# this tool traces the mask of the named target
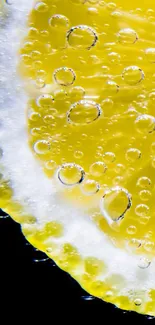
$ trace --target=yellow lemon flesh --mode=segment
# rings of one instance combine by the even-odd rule
[[[23,0],[19,2],[14,0],[11,5],[6,2],[1,10],[0,41],[2,47],[0,80],[1,86],[0,136],[1,140],[0,161],[1,168],[0,187],[0,206],[21,224],[24,235],[34,246],[43,251],[56,262],[59,267],[68,272],[91,294],[127,310],[134,310],[140,313],[155,315],[155,211],[154,207],[155,183],[155,49],[154,33],[155,21],[155,4],[153,0],[143,1],[138,0],[132,1],[117,0],[113,2],[89,0],[47,0],[41,1]]]

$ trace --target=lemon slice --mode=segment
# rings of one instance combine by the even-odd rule
[[[143,1],[138,0],[130,1],[118,0],[114,3],[105,1],[63,0],[47,0],[35,2],[31,0],[11,0],[1,4],[0,41],[1,46],[0,73],[0,140],[0,205],[13,219],[21,224],[22,230],[29,242],[44,252],[81,284],[83,288],[93,295],[127,310],[134,310],[140,313],[155,315],[155,229],[154,225],[155,163],[155,43],[154,39],[155,7],[153,0]]]

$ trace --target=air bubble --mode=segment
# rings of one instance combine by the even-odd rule
[[[64,86],[70,86],[74,83],[76,79],[76,75],[74,71],[70,68],[64,67],[60,67],[62,68],[59,68],[55,70],[53,75],[54,77],[55,82],[59,85]]]
[[[137,306],[141,306],[142,302],[143,301],[139,298],[137,298],[134,300],[134,304]]]
[[[152,183],[150,178],[146,177],[147,176],[143,176],[139,178],[137,182],[137,186],[138,186],[142,188],[146,188],[144,189],[149,188],[150,188]]]
[[[106,164],[109,164],[114,162],[116,158],[115,154],[112,152],[107,152],[103,155],[103,159]]]
[[[37,29],[33,27],[32,26],[29,30],[29,37],[32,38],[36,38],[36,37],[39,33],[38,29]]]
[[[37,99],[37,104],[39,107],[43,107],[50,108],[52,105],[53,107],[54,97],[52,95],[44,94],[45,95],[40,95]]]
[[[106,90],[110,96],[111,95],[118,93],[120,87],[119,86],[115,81],[109,80],[110,81],[107,81],[106,86]]]
[[[46,154],[48,153],[50,149],[50,145],[48,141],[44,140],[41,140],[37,141],[34,145],[34,151],[38,154]]]
[[[140,204],[136,206],[135,211],[136,215],[141,216],[139,217],[144,217],[148,216],[149,212],[149,207],[147,205],[143,204]]]
[[[138,116],[135,121],[136,130],[140,133],[142,134],[145,133],[152,133],[155,129],[155,120],[154,116],[149,115],[145,114]]]
[[[57,89],[54,93],[55,100],[65,100],[67,96],[67,92],[63,89]]]
[[[113,112],[112,110],[114,103],[112,99],[106,98],[108,99],[104,99],[101,103],[101,107],[103,110],[105,116],[111,116]]]
[[[48,8],[47,4],[44,2],[39,2],[35,5],[34,9],[39,12],[44,13],[42,12],[47,12]]]
[[[140,159],[141,157],[141,151],[135,148],[131,148],[127,150],[126,155],[125,154],[126,160],[128,160],[130,162],[134,162]]]
[[[147,58],[150,63],[155,63],[155,48],[149,48],[145,50],[145,53]]]
[[[41,32],[40,30],[40,34],[42,37],[46,37],[45,38],[49,36],[49,32],[46,30],[42,30]]]
[[[49,160],[51,161],[47,161],[45,165],[46,168],[50,170],[52,170],[56,168],[56,162],[53,160]]]
[[[133,238],[128,242],[128,246],[131,251],[135,251],[139,248],[140,248],[142,244],[140,240],[135,238]]]
[[[145,269],[149,267],[151,263],[151,262],[148,258],[144,257],[141,257],[139,261],[138,266],[140,269]]]
[[[137,31],[132,30],[134,29],[127,28],[123,28],[125,29],[122,29],[118,32],[117,37],[118,37],[118,41],[122,44],[133,44],[138,40],[138,36],[136,32]]]
[[[117,19],[118,18],[119,19],[122,15],[122,13],[121,12],[116,10],[117,11],[113,11],[111,14],[111,16]]]
[[[88,14],[92,16],[94,16],[98,15],[98,11],[97,8],[93,7],[89,7],[91,8],[88,8]]]
[[[142,190],[139,192],[139,196],[142,201],[147,201],[151,199],[151,195],[152,196],[150,191],[148,190]]]
[[[32,61],[31,56],[27,54],[22,54],[21,56],[21,60],[26,66],[30,66]]]
[[[46,85],[44,79],[38,78],[37,78],[35,82],[36,88],[41,89],[45,87]]]
[[[93,163],[90,167],[90,171],[89,169],[91,175],[96,177],[100,177],[104,175],[103,174],[107,171],[107,167],[105,163],[103,162],[98,161],[98,162]]]
[[[113,185],[121,185],[123,183],[124,179],[122,176],[116,176],[113,180]]]
[[[79,184],[84,180],[85,173],[82,167],[76,164],[72,163],[64,163],[60,168],[58,172],[58,178],[62,184],[69,186],[71,186]]]
[[[63,29],[67,29],[69,26],[69,21],[67,17],[63,15],[57,14],[55,15],[54,15],[50,18],[49,23],[50,27],[58,28]]]
[[[52,124],[53,123],[55,119],[53,115],[45,115],[43,119],[46,124]]]
[[[119,64],[121,57],[118,53],[114,52],[110,52],[108,55],[108,57],[112,63],[116,63]]]
[[[154,141],[151,145],[151,150],[154,155],[155,153],[155,143]]]
[[[98,192],[100,187],[99,188],[99,184],[95,181],[93,180],[89,180],[89,179],[85,181],[81,188],[83,193],[86,195],[92,195]]]
[[[155,167],[155,158],[153,157],[151,161],[151,164],[154,169]]]
[[[145,241],[144,248],[145,250],[149,252],[151,252],[154,248],[154,242],[148,241],[146,243]]]
[[[45,70],[38,69],[40,70],[37,70],[36,74],[37,78],[42,78],[42,79],[46,77],[46,73],[47,74]]]
[[[81,151],[75,151],[74,156],[76,159],[81,159],[84,155],[85,154]]]
[[[79,86],[74,86],[76,87],[71,88],[69,92],[69,94],[71,98],[80,99],[84,97],[85,95],[85,89],[83,87]]]
[[[114,222],[121,220],[125,217],[126,212],[131,208],[132,202],[131,194],[125,189],[118,186],[115,187],[108,190],[107,190],[101,201],[101,211],[106,219],[111,224]]]
[[[73,27],[68,31],[67,36],[67,40],[70,46],[75,47],[90,49],[91,47],[95,46],[98,39],[96,32],[90,27],[85,25],[80,25]]]
[[[41,117],[42,116],[38,113],[34,112],[29,115],[29,119],[32,121],[37,121],[35,122],[40,121]]]
[[[123,174],[125,171],[125,166],[122,164],[117,164],[115,169],[116,173],[121,174]]]
[[[130,66],[128,67],[123,70],[122,77],[127,84],[131,85],[135,85],[139,83],[143,80],[145,76],[143,70],[140,68],[136,66]]]
[[[67,114],[67,116],[68,122],[73,124],[78,125],[89,124],[98,119],[101,114],[101,109],[100,105],[93,101],[83,100],[80,101],[75,103],[71,106],[71,107]]]
[[[127,233],[131,235],[133,235],[137,232],[137,228],[134,226],[132,225],[127,228]]]

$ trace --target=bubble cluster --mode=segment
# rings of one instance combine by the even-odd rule
[[[153,206],[152,200],[154,192],[153,186],[155,179],[152,173],[155,165],[155,143],[153,138],[155,128],[154,105],[155,95],[153,65],[155,61],[153,42],[147,30],[152,26],[151,18],[152,11],[146,11],[145,16],[147,28],[143,28],[143,14],[140,8],[130,13],[130,17],[115,3],[107,3],[100,1],[66,0],[66,9],[57,1],[52,4],[46,0],[37,2],[34,7],[33,15],[30,19],[28,35],[25,39],[20,53],[22,69],[24,65],[26,73],[34,83],[37,93],[28,106],[28,125],[31,148],[43,165],[47,177],[56,177],[66,187],[72,185],[72,194],[67,194],[67,200],[71,201],[75,194],[78,204],[86,205],[88,210],[90,202],[89,197],[93,197],[99,210],[106,223],[103,228],[97,221],[97,226],[106,233],[112,231],[114,239],[116,234],[116,229],[111,228],[111,222],[124,220],[125,225],[117,230],[126,247],[126,235],[136,242],[139,233],[145,234],[151,225]],[[137,24],[132,21],[132,15],[137,15]],[[71,14],[70,8],[74,9]],[[77,183],[82,185],[76,187]],[[81,20],[79,13],[82,13]],[[147,224],[147,228],[143,227]]]
[[[93,0],[66,0],[64,5],[62,0],[45,1],[36,1],[28,20],[28,30],[21,47],[19,55],[21,73],[27,81],[26,88],[29,99],[27,106],[26,118],[29,144],[33,155],[40,165],[40,170],[50,182],[61,202],[65,202],[65,207],[76,211],[77,224],[80,225],[84,213],[86,222],[90,221],[98,232],[98,237],[94,243],[95,248],[102,237],[106,236],[117,252],[121,249],[124,254],[134,255],[135,259],[129,274],[136,274],[137,278],[152,268],[155,248],[154,212],[155,176],[155,142],[154,138],[155,124],[155,73],[154,69],[155,59],[154,36],[153,32],[155,20],[153,0],[140,4],[139,0],[129,2],[123,0],[112,2]],[[154,313],[154,307],[149,307],[149,299],[143,299],[145,295],[134,291],[134,281],[131,285],[133,292],[126,291],[128,296],[123,297],[117,288],[126,285],[121,275],[105,273],[114,271],[110,269],[95,256],[81,257],[75,243],[62,243],[60,248],[50,237],[63,237],[63,225],[54,221],[45,223],[46,215],[42,225],[24,227],[25,233],[32,238],[53,258],[57,253],[58,265],[70,273],[78,274],[76,267],[80,270],[80,284],[92,294],[116,303],[124,308]],[[12,194],[7,184],[0,186],[0,202],[6,206]],[[57,203],[53,203],[50,212],[53,217]],[[105,275],[104,282],[99,279],[100,273]],[[62,219],[65,220],[65,210],[61,209]],[[66,223],[68,227],[68,220],[66,215]],[[123,274],[124,267],[119,272]]]

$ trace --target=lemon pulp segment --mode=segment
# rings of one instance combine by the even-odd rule
[[[154,32],[155,20],[155,5],[153,1],[121,1],[110,2],[106,1],[62,0],[26,1],[22,0],[20,4],[15,1],[11,6],[5,5],[7,15],[2,19],[8,24],[1,24],[0,40],[3,51],[1,58],[2,71],[1,75],[2,89],[1,94],[1,164],[0,206],[21,224],[24,235],[34,245],[56,261],[60,267],[68,272],[90,293],[106,301],[114,303],[121,308],[155,316],[155,282],[154,278],[155,264],[155,228],[154,224],[155,212],[154,206],[155,182],[155,50]],[[4,32],[8,32],[5,40]],[[25,21],[28,13],[27,26]]]

